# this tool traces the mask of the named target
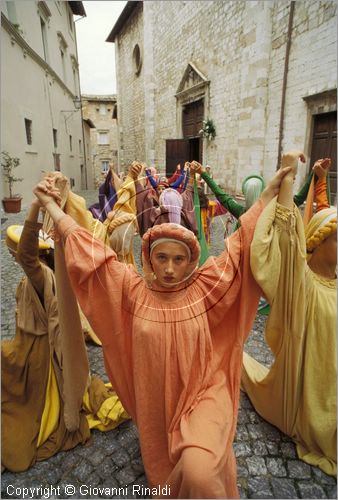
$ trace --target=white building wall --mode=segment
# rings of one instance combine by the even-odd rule
[[[22,195],[24,205],[32,200],[32,189],[41,177],[43,171],[54,170],[53,152],[60,154],[61,171],[73,180],[75,190],[81,190],[81,164],[84,169],[83,138],[80,110],[76,112],[73,101],[75,95],[80,95],[79,82],[76,65],[76,56],[75,33],[70,33],[68,14],[69,7],[68,2],[46,2],[51,15],[45,18],[50,65],[45,65],[40,20],[41,11],[36,1],[24,2],[14,0],[16,15],[16,30],[7,20],[9,16],[6,2],[1,2],[2,14],[1,47],[2,64],[1,79],[1,149],[7,151],[10,155],[19,157],[21,162],[15,173],[19,177],[23,177],[24,181],[15,184],[14,191]],[[61,32],[67,46],[64,50],[65,58],[66,82],[64,81],[60,53],[60,38],[56,32]],[[32,120],[32,145],[27,144],[24,118]],[[58,145],[54,149],[52,128],[57,129]],[[7,195],[6,185],[2,185],[2,196]],[[76,70],[76,79],[74,82],[73,65]],[[72,152],[70,148],[70,134],[72,138]],[[81,153],[79,141],[81,141]]]

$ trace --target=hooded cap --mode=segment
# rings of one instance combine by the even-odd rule
[[[247,209],[251,207],[257,200],[261,194],[265,187],[265,182],[262,176],[256,175],[251,175],[246,177],[243,181],[242,186],[242,191],[245,197],[246,205]]]
[[[169,188],[164,190],[161,194],[159,198],[159,204],[165,208],[168,212],[169,222],[172,223],[180,224],[181,220],[181,211],[183,206],[183,202],[182,197],[179,192],[171,188]]]
[[[7,228],[6,235],[6,244],[9,249],[15,253],[17,253],[18,249],[18,244],[20,240],[24,225],[12,225]],[[54,242],[47,234],[40,230],[39,233],[39,251],[42,253],[51,249],[54,249]]]

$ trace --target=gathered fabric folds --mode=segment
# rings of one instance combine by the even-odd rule
[[[55,298],[55,279],[52,271],[46,266],[41,266],[45,276],[44,308],[33,286],[27,278],[23,278],[18,287],[17,294],[17,327],[14,339],[2,342],[2,389],[1,393],[2,403],[2,433],[1,460],[4,467],[14,472],[26,470],[38,460],[42,460],[53,455],[58,451],[72,448],[80,443],[85,443],[89,438],[90,434],[84,413],[80,415],[77,429],[70,433],[66,428],[63,416],[63,401],[58,394],[60,408],[53,418],[54,423],[48,431],[40,430],[42,417],[45,408],[46,396],[54,375],[55,381],[62,378],[62,360],[58,324],[58,314]],[[54,390],[58,386],[54,383]],[[26,330],[22,329],[26,324]]]
[[[266,325],[266,340],[275,357],[272,367],[268,369],[245,353],[243,361],[242,385],[257,411],[261,416],[287,434],[295,441],[299,458],[312,465],[318,466],[327,474],[336,476],[336,280],[325,279],[312,272],[307,263],[304,230],[303,223],[298,209],[289,210],[277,203],[275,198],[266,208],[258,221],[251,249],[251,263],[253,274],[261,287],[270,305],[271,309]]]
[[[61,318],[56,292],[56,279],[52,270],[40,261],[38,255],[38,235],[41,225],[26,220],[19,245],[18,257],[26,276],[19,283],[16,294],[17,307],[16,312],[16,331],[14,339],[1,342],[1,360],[2,364],[1,395],[2,406],[1,459],[3,467],[15,472],[24,471],[36,462],[50,457],[59,451],[70,449],[89,440],[92,421],[99,430],[109,430],[128,418],[116,396],[100,379],[90,377],[80,321],[70,311],[77,313],[77,304],[74,297],[71,303],[69,298],[72,292],[70,285],[68,293],[64,294],[62,311],[66,315]],[[60,319],[66,322],[67,312],[70,317],[66,328],[61,329]],[[74,331],[77,327],[77,337]]]
[[[57,232],[65,241],[66,263],[73,288],[82,309],[102,343],[107,374],[125,409],[138,426],[143,460],[150,487],[169,485],[171,498],[238,498],[236,479],[236,464],[232,445],[237,421],[243,345],[253,323],[261,291],[250,272],[249,251],[256,221],[262,209],[262,202],[257,202],[242,218],[242,228],[228,239],[223,253],[218,257],[211,257],[194,274],[189,284],[178,291],[150,289],[133,267],[118,262],[116,254],[67,216],[58,221]],[[246,308],[240,306],[245,302]]]

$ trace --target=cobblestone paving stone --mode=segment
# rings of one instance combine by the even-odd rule
[[[87,446],[79,446],[72,450],[60,453],[45,461],[37,463],[27,471],[20,473],[13,473],[6,471],[2,474],[1,498],[24,498],[24,488],[37,488],[29,492],[29,498],[69,498],[151,498],[141,490],[147,485],[140,453],[137,429],[132,422],[128,420],[116,429],[106,433],[93,431],[91,440]],[[241,498],[337,498],[336,480],[325,474],[319,469],[308,465],[297,459],[295,447],[291,440],[265,421],[256,413],[246,395],[241,393],[238,423],[234,446],[238,467],[238,482]],[[8,225],[23,222],[27,207],[19,214],[1,214],[2,229],[1,250],[2,254],[1,267],[1,326],[3,339],[10,338],[15,334],[15,291],[22,274],[20,267],[14,261],[5,246],[5,231]],[[264,340],[265,317],[257,316],[245,348],[247,352],[266,365],[270,365],[273,358]],[[101,348],[88,344],[88,351],[92,373],[107,381],[103,361]],[[217,255],[222,251],[224,229],[222,221],[224,217],[217,217],[213,223],[211,253]],[[96,201],[96,191],[86,191],[81,193],[89,204]],[[140,238],[135,236],[135,256],[139,266]]]

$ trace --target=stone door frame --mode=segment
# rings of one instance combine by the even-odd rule
[[[209,110],[209,104],[210,100],[209,95],[209,88],[210,82],[204,74],[191,62],[189,62],[181,80],[175,95],[176,99],[176,137],[183,139],[183,108],[188,104],[203,99],[204,101],[204,119],[208,116]],[[204,143],[203,145],[203,154],[204,152]]]

